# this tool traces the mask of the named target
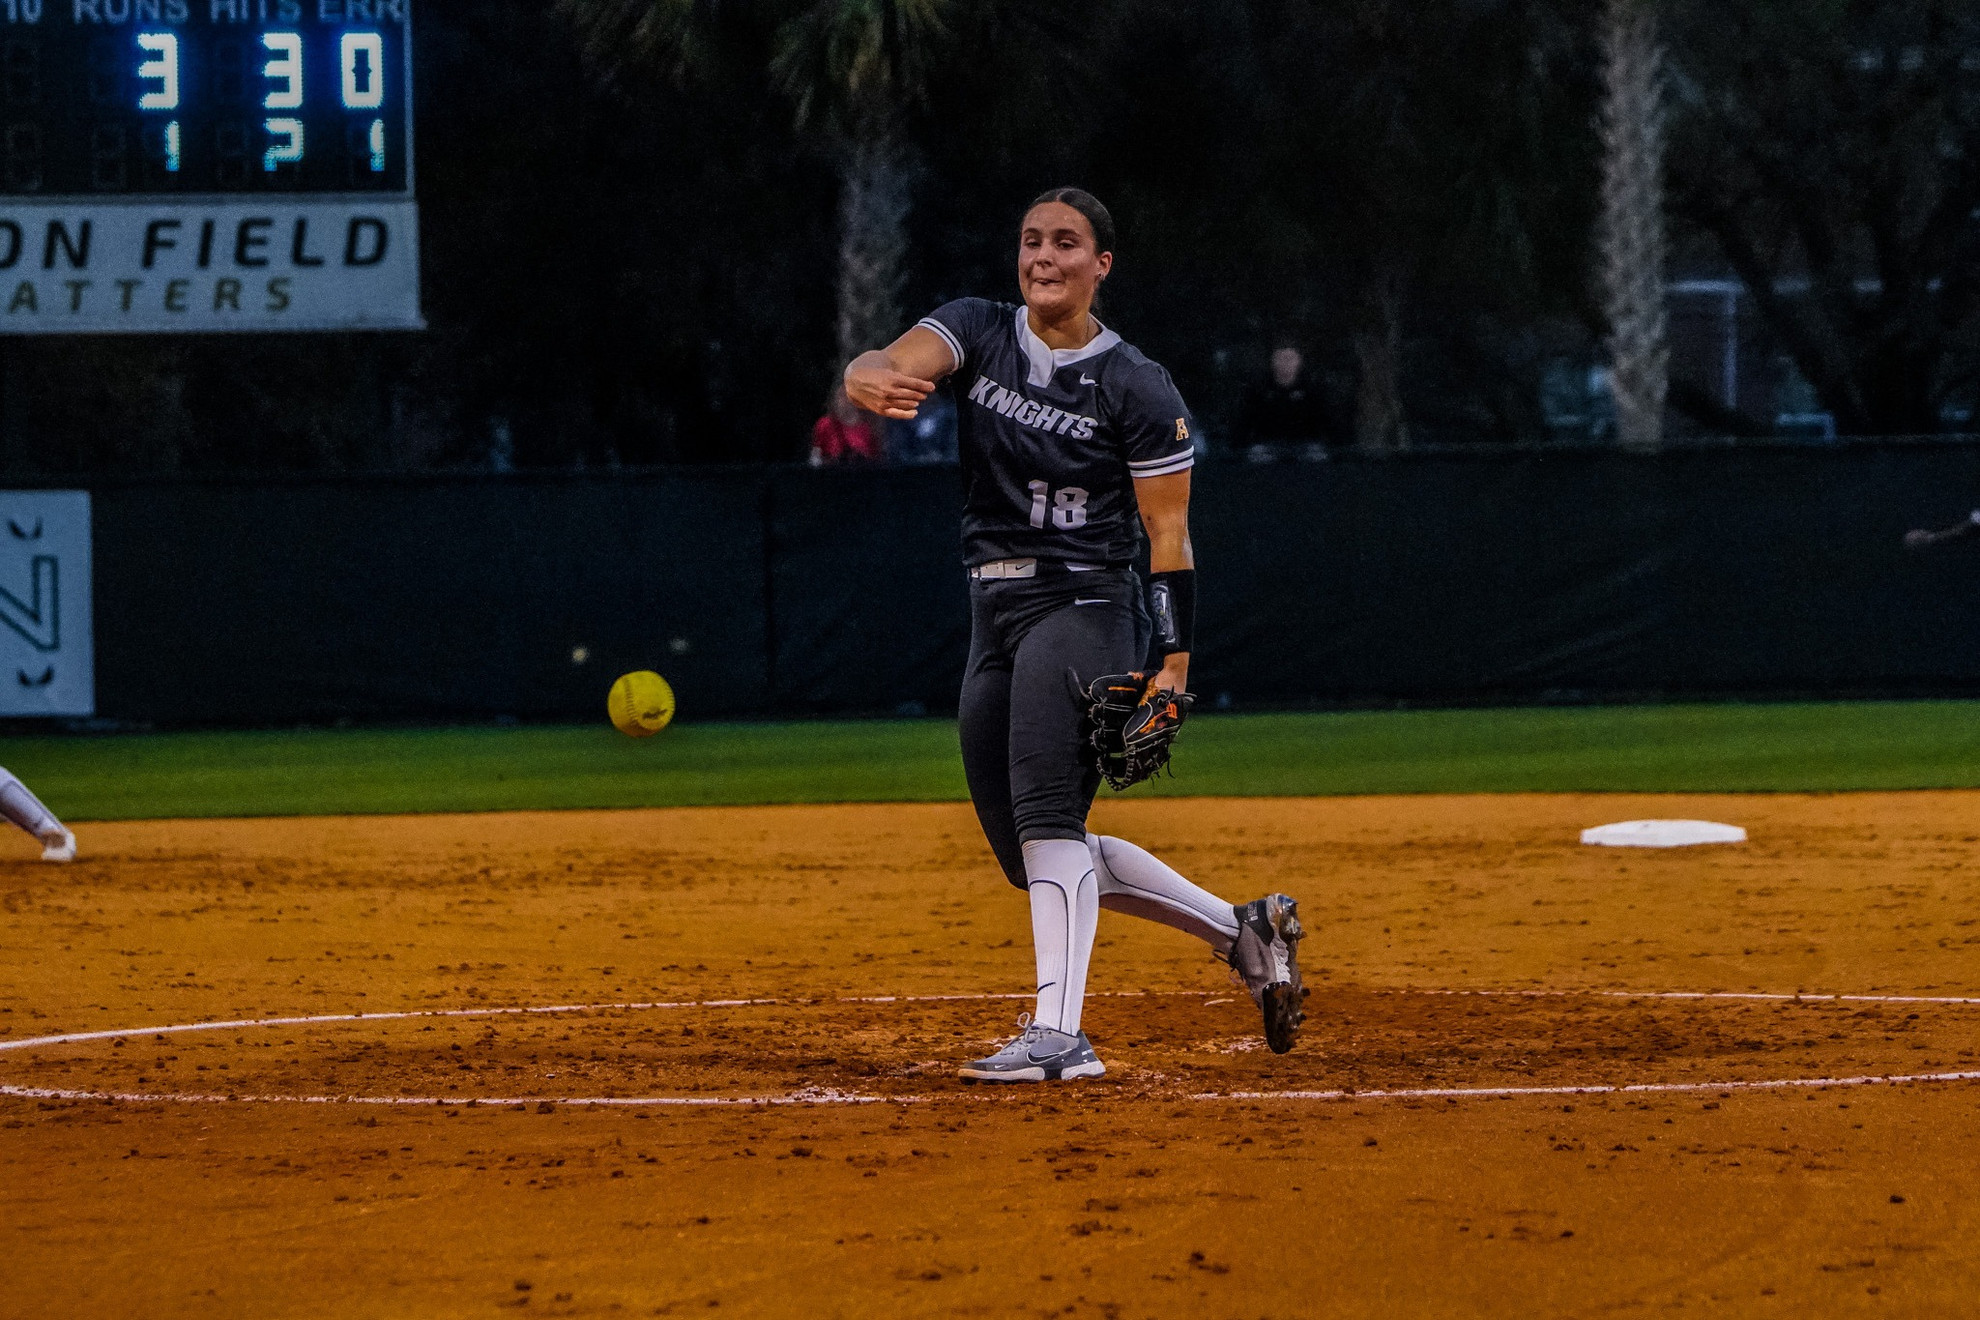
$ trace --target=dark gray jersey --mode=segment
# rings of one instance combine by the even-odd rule
[[[943,337],[959,362],[947,385],[957,404],[960,454],[966,488],[963,534],[964,563],[972,566],[1009,557],[1123,565],[1133,559],[1141,536],[1133,479],[1181,472],[1193,466],[1192,419],[1167,372],[1108,329],[1079,350],[1051,350],[1027,327],[1025,308],[971,297],[948,303],[918,323]]]

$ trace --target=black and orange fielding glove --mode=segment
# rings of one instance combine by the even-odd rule
[[[1115,791],[1122,791],[1167,769],[1173,743],[1194,702],[1190,695],[1158,687],[1150,675],[1140,671],[1097,678],[1085,689],[1089,705],[1085,725],[1088,760]]]

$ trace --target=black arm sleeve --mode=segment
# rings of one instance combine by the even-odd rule
[[[1162,656],[1192,651],[1195,616],[1195,571],[1190,569],[1151,573],[1149,580],[1149,603],[1154,622],[1153,645]]]

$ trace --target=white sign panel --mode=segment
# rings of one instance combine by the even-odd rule
[[[0,334],[420,329],[417,203],[366,199],[280,201],[271,199],[212,203],[154,199],[101,203],[0,199]]]
[[[87,491],[0,492],[0,716],[87,716],[95,713],[91,599],[91,511]]]

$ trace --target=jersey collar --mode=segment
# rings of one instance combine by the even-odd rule
[[[1122,342],[1120,335],[1102,325],[1100,333],[1082,349],[1052,350],[1029,328],[1026,308],[1021,305],[1016,308],[1015,323],[1018,345],[1028,361],[1028,383],[1036,387],[1047,387],[1059,369],[1094,357],[1112,349]]]

